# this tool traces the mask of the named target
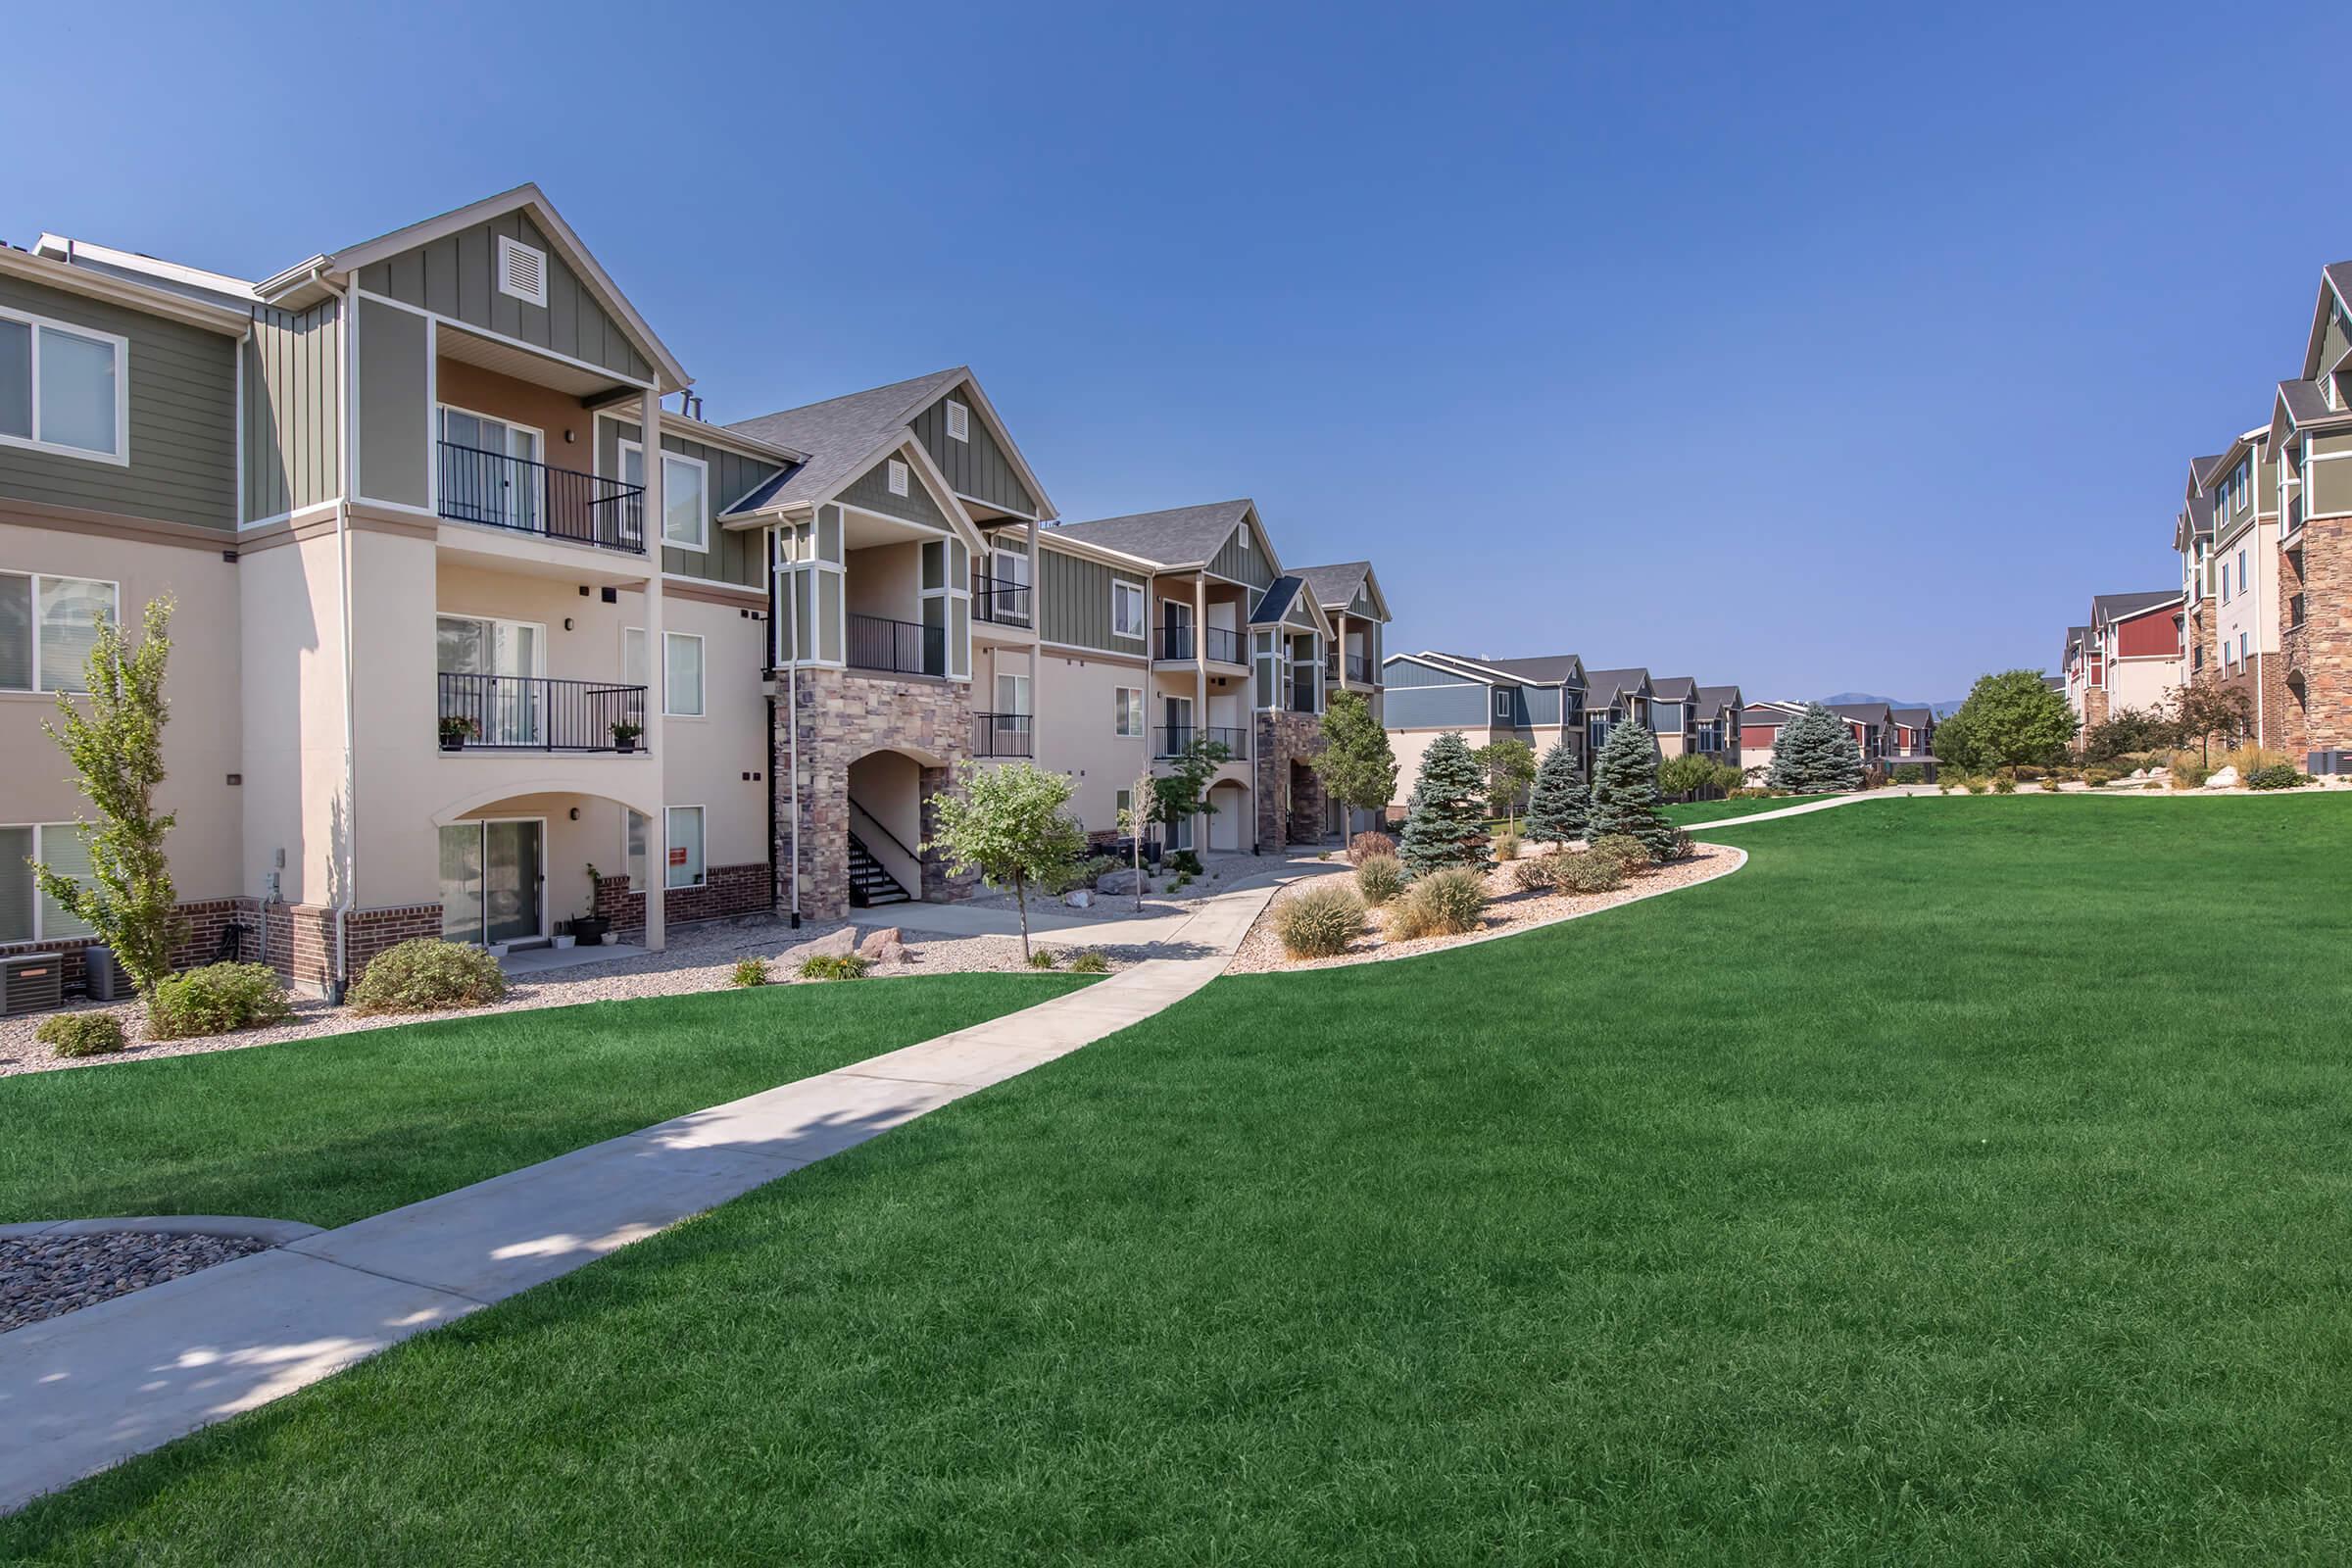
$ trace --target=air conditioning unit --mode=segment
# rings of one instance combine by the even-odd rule
[[[2352,750],[2326,750],[2309,752],[2307,759],[2307,771],[2316,776],[2333,776],[2352,775]]]
[[[61,954],[51,953],[0,958],[0,1016],[15,1016],[58,1008],[62,1004],[64,961]]]

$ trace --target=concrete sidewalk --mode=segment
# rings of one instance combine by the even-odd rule
[[[669,1121],[264,1252],[0,1335],[0,1511],[225,1417],[268,1403],[404,1340],[567,1272],[799,1168],[1147,1019],[1220,974],[1278,883],[1220,893],[1172,928],[1171,945],[1196,956],[1151,960],[1086,989],[995,1020]]]

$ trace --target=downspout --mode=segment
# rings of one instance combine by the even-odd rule
[[[771,583],[776,585],[777,609],[784,611],[792,632],[786,670],[787,687],[788,763],[790,774],[788,798],[792,826],[791,847],[789,926],[797,930],[802,923],[800,867],[803,848],[798,776],[798,725],[797,703],[798,646],[797,599],[781,580],[776,572],[780,527],[771,531],[770,567]],[[810,543],[814,547],[816,523],[812,514]],[[812,601],[817,585],[812,579],[809,583]]]
[[[351,453],[351,388],[356,380],[351,350],[356,281],[343,291],[338,322],[339,363],[342,384],[337,422],[339,484],[336,516],[337,528],[343,700],[343,789],[345,805],[344,871],[335,907],[335,958],[326,989],[330,1004],[340,1005],[349,982],[349,918],[356,903],[358,817],[356,796],[356,683],[352,613],[350,531]]]

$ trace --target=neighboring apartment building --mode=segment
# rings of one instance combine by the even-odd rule
[[[1244,849],[1324,831],[1321,794],[1298,783],[1328,677],[1379,695],[1375,662],[1387,609],[1369,567],[1323,568],[1358,586],[1335,614],[1278,563],[1249,502],[1226,504],[1212,549],[1196,553],[1151,522],[1048,529],[1054,508],[975,378],[961,368],[724,426],[664,407],[691,378],[542,193],[528,185],[249,282],[48,235],[32,253],[0,248],[0,951],[78,951],[86,933],[31,890],[25,856],[72,867],[81,803],[39,721],[77,680],[96,615],[134,621],[148,599],[175,597],[167,750],[173,875],[193,926],[181,961],[257,951],[303,986],[331,989],[409,935],[529,945],[592,911],[661,947],[668,922],[768,909],[836,916],[856,899],[960,895],[927,839],[928,804],[961,760],[1024,756],[1074,774],[1088,827],[1109,837],[1119,798],[1176,725],[1228,723],[1248,736],[1219,786],[1236,810],[1206,836]]]
[[[2277,455],[2279,643],[2283,711],[2274,744],[2306,752],[2312,766],[2338,774],[2352,767],[2352,261],[2325,268],[2299,377],[2278,384],[2268,433],[2269,450]]]
[[[2181,654],[2175,681],[2234,691],[2244,697],[2255,741],[2300,753],[2305,743],[2298,706],[2290,692],[2282,647],[2290,612],[2284,578],[2294,574],[2289,553],[2281,548],[2279,509],[2285,497],[2268,427],[2241,434],[2225,452],[2192,462],[2188,491],[2176,524],[2175,543],[2181,556]]]
[[[1901,706],[1877,701],[1824,705],[1846,724],[1865,766],[1887,770],[1906,765],[1920,765],[1926,778],[1933,782],[1936,761],[1933,750],[1936,722],[1933,709],[1922,706]],[[1769,767],[1783,727],[1810,705],[1800,701],[1777,700],[1748,705],[1743,711],[1743,760],[1753,777]]]

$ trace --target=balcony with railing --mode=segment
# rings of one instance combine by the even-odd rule
[[[1364,685],[1373,684],[1372,661],[1366,656],[1353,654],[1342,655],[1335,650],[1327,661],[1327,678],[1334,682]]]
[[[852,612],[846,615],[846,662],[852,669],[945,677],[948,669],[948,634],[946,628]]]
[[[981,712],[973,714],[972,755],[978,758],[1029,758],[1034,756],[1033,715],[1020,713]]]
[[[1185,756],[1195,741],[1225,747],[1228,760],[1246,760],[1249,755],[1248,744],[1249,730],[1242,728],[1183,725],[1161,727],[1153,731],[1154,756],[1163,760]]]
[[[449,672],[438,673],[437,734],[444,751],[633,752],[641,751],[646,713],[646,687],[612,682]]]
[[[976,572],[972,576],[971,598],[972,613],[975,620],[983,623],[1026,627],[1033,625],[1033,591],[1030,585],[992,577]]]
[[[551,466],[538,462],[444,440],[438,442],[438,514],[445,518],[640,555],[646,552],[643,487],[608,477]]]
[[[1191,663],[1199,660],[1235,665],[1246,664],[1245,641],[1241,632],[1223,627],[1169,623],[1157,628],[1154,639],[1154,657],[1161,661]]]

